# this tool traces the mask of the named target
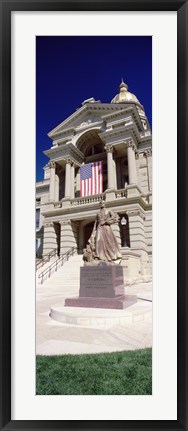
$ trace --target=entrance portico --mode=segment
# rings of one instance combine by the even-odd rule
[[[131,261],[135,259],[139,260],[141,266],[151,267],[152,215],[151,199],[152,195],[152,157],[151,132],[144,109],[136,97],[127,91],[127,86],[122,82],[119,88],[119,93],[112,99],[111,103],[102,103],[92,98],[84,102],[80,108],[48,134],[52,141],[52,147],[44,152],[50,160],[44,168],[44,181],[37,185],[38,208],[40,209],[41,221],[41,230],[43,227],[43,247],[42,254],[44,255],[54,247],[58,248],[61,255],[71,247],[76,247],[79,253],[82,253],[92,229],[92,224],[96,216],[101,198],[105,200],[107,208],[118,213],[120,220],[124,216],[127,221],[126,235],[127,241],[125,248],[122,236],[124,231],[120,223],[113,226],[114,232],[120,247],[129,249],[132,253]],[[101,162],[103,167],[102,178],[103,189],[101,193],[91,195],[81,196],[80,189],[80,171],[82,166],[94,162]],[[147,269],[147,277],[151,270]],[[59,234],[59,243],[56,241]]]

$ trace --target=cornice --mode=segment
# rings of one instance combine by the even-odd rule
[[[99,137],[104,141],[102,142],[106,143],[105,138],[107,138],[107,139],[111,137],[126,135],[126,133],[131,131],[134,135],[134,137],[137,143],[139,142],[140,135],[134,122],[127,124],[126,128],[125,126],[117,128],[107,130],[99,134]]]
[[[72,115],[71,115],[64,120],[57,126],[49,132],[48,133],[47,135],[51,138],[53,138],[53,136],[57,135],[60,128],[61,128],[69,122],[78,117],[85,111],[86,111],[86,105],[79,107]]]
[[[142,136],[140,134],[140,145],[142,145],[147,144],[147,143],[152,141],[152,134],[148,135]]]
[[[55,147],[45,151],[44,152],[45,155],[52,159],[55,159],[52,161],[56,161],[64,159],[68,157],[73,158],[73,161],[78,164],[81,164],[84,158],[84,156],[82,152],[74,145],[71,143],[68,144],[64,146],[56,147]]]
[[[140,209],[129,209],[131,210],[127,210],[126,213],[128,216],[128,217],[135,216],[139,215],[143,220],[145,220],[145,216]]]
[[[44,179],[44,180],[36,182],[36,188],[41,187],[47,187],[45,186],[49,185],[50,179]]]
[[[129,105],[125,104],[123,105],[121,110],[120,108],[119,110],[105,115],[101,117],[103,119],[108,121],[109,119],[117,117],[122,115],[123,114],[132,113],[132,115],[140,133],[140,130],[141,128],[142,130],[142,125],[141,118],[138,111],[137,106],[134,104]],[[148,119],[147,118],[147,117],[144,112],[144,118]],[[140,129],[138,128],[140,127]]]
[[[119,108],[117,111],[114,111],[110,113],[106,114],[101,117],[102,119],[107,120],[111,118],[113,118],[125,113],[132,112],[134,111],[134,107],[132,106],[125,107],[124,105],[121,109],[119,106],[119,104],[117,104]]]

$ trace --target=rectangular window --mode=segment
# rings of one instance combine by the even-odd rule
[[[40,226],[40,209],[36,209],[36,228],[39,228]]]

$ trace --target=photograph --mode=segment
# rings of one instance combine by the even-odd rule
[[[36,36],[36,192],[35,197],[36,219],[36,395],[152,395],[152,158],[152,36]]]
[[[187,42],[188,0],[162,3],[158,0],[151,2],[101,2],[37,0],[12,1],[0,0],[1,36],[0,65],[1,107],[0,111],[2,140],[0,161],[1,165],[1,271],[1,368],[0,429],[31,430],[95,430],[112,429],[129,430],[187,430],[186,408],[187,404],[186,375],[187,371],[186,230],[187,183],[186,178],[187,156],[186,122],[187,110]]]

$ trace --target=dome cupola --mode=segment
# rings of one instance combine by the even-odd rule
[[[136,96],[128,91],[128,86],[125,82],[124,84],[123,78],[122,81],[120,85],[119,86],[119,93],[112,99],[111,103],[134,103],[136,104],[143,109],[143,107],[140,103]]]

